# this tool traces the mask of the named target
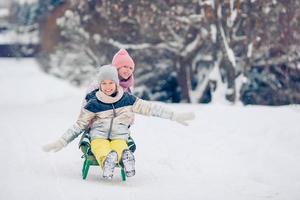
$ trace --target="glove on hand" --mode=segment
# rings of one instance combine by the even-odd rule
[[[61,138],[60,139],[54,142],[44,145],[42,148],[45,152],[49,152],[51,151],[55,152],[59,151],[64,147],[67,145],[67,141],[66,143],[65,140]]]
[[[195,114],[192,112],[188,112],[186,113],[174,113],[172,117],[172,120],[177,122],[183,125],[188,126],[188,123],[186,121],[192,120],[195,119]]]

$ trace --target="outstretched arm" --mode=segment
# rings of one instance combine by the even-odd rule
[[[196,117],[195,116],[193,112],[178,113],[170,109],[159,104],[154,103],[149,101],[147,101],[140,99],[137,98],[132,108],[133,112],[148,116],[153,116],[168,119],[175,121],[184,125],[188,125],[187,121],[192,120]]]
[[[64,147],[67,146],[68,143],[72,142],[75,138],[79,136],[83,130],[87,127],[89,123],[93,118],[95,115],[95,113],[89,111],[83,108],[79,117],[75,124],[68,129],[59,139],[53,142],[43,146],[43,150],[47,152],[52,151],[56,152],[60,150]]]

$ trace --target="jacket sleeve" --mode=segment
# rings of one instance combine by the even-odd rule
[[[159,104],[151,102],[152,101],[147,101],[137,98],[134,104],[133,103],[132,111],[136,113],[148,116],[152,116],[157,117],[168,119],[172,119],[174,112],[170,109],[163,106]]]
[[[69,143],[71,142],[83,132],[87,127],[90,121],[94,118],[96,114],[87,110],[84,108],[82,108],[81,111],[81,113],[75,124],[71,127],[62,135],[62,139],[67,143]]]

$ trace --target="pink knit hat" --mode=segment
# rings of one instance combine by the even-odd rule
[[[120,49],[114,56],[112,61],[112,65],[116,67],[117,69],[124,66],[128,66],[133,68],[133,70],[135,65],[133,60],[125,49]]]

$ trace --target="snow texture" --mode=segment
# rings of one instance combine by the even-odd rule
[[[101,170],[97,167],[92,167],[86,181],[81,179],[81,170],[82,164],[81,153],[77,145],[78,139],[58,153],[44,153],[40,146],[56,139],[76,120],[84,93],[84,89],[77,89],[60,80],[46,75],[41,72],[33,60],[17,60],[0,59],[0,90],[1,94],[0,103],[0,128],[2,133],[0,143],[1,172],[0,187],[0,199],[10,200],[55,199],[71,199],[75,200],[90,199],[113,199],[131,200],[163,199],[250,200],[297,200],[300,195],[300,137],[299,130],[300,106],[265,107],[261,106],[247,106],[170,104],[166,105],[177,111],[194,111],[196,115],[196,120],[186,127],[171,121],[141,116],[136,116],[135,123],[132,128],[132,134],[137,144],[136,159],[136,176],[122,183],[118,169],[113,180],[109,181],[101,179]]]
[[[7,30],[9,31],[5,31],[1,32],[0,37],[0,44],[25,44],[23,45],[30,44],[38,44],[39,40],[38,35],[39,33],[36,31],[23,33],[21,34],[18,33],[14,30]],[[21,28],[20,29],[21,31]]]

